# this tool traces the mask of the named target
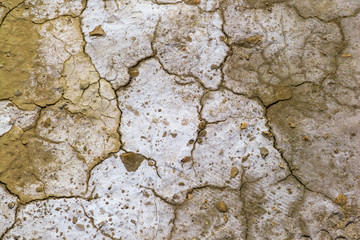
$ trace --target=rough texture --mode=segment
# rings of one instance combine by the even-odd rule
[[[360,0],[107,0],[2,0],[0,4],[0,239],[71,239],[232,240],[285,239],[308,240],[360,240],[360,152],[359,148],[360,138]]]

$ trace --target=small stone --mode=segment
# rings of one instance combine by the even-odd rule
[[[231,168],[230,176],[231,174],[231,178],[235,178],[237,175],[239,171],[238,172],[238,168],[234,167]]]
[[[44,127],[46,128],[50,127],[51,123],[51,119],[49,118],[47,118],[43,123]]]
[[[226,203],[223,201],[219,201],[221,202],[216,203],[216,208],[221,212],[227,212],[228,210]]]
[[[105,31],[102,29],[101,25],[99,25],[95,27],[94,30],[89,33],[90,36],[101,36],[105,35]]]
[[[291,122],[289,122],[289,126],[292,128],[295,128],[296,127],[295,123]]]
[[[284,163],[281,163],[279,164],[280,168],[284,169],[285,168]]]
[[[219,67],[215,64],[212,64],[210,68],[213,70],[218,68]]]
[[[254,35],[256,36],[249,37],[246,41],[251,44],[255,45],[259,43],[261,40],[262,36],[260,35]]]
[[[240,128],[241,129],[246,129],[247,127],[247,123],[246,122],[242,122]]]
[[[37,187],[36,187],[35,191],[36,189],[36,192],[42,192],[43,191],[43,187],[39,187],[41,186]]]
[[[180,161],[184,163],[191,161],[192,160],[191,156],[186,156],[188,157],[185,157]]]
[[[143,155],[134,153],[135,152],[129,152],[127,153],[121,154],[121,156],[120,157],[125,167],[128,172],[134,172],[138,169],[142,162],[145,158]]]
[[[335,198],[335,203],[339,204],[340,205],[346,205],[347,203],[347,197],[344,195],[340,193],[340,195],[339,193],[336,199]]]
[[[263,131],[262,134],[263,136],[267,138],[271,138],[273,135],[271,132],[267,131]]]
[[[229,222],[228,221],[228,219],[227,215],[223,215],[225,216],[223,218],[225,223]]]
[[[80,90],[83,90],[87,89],[90,85],[87,81],[86,83],[80,83]]]
[[[348,53],[344,53],[340,56],[343,58],[347,58],[352,57],[352,54]]]
[[[8,207],[11,209],[15,207],[15,204],[13,203],[8,203]]]
[[[85,228],[83,224],[76,224],[76,228],[81,231],[85,231]]]
[[[199,137],[205,137],[207,135],[207,131],[205,129],[199,132]]]
[[[206,124],[204,121],[201,121],[198,126],[199,129],[201,130],[205,128]]]
[[[130,77],[133,78],[138,76],[139,75],[139,71],[136,69],[131,69],[129,72]]]
[[[324,139],[326,139],[330,136],[329,135],[327,132],[324,136]]]
[[[17,98],[18,97],[22,95],[22,92],[20,90],[16,90],[14,94]]]
[[[308,138],[305,134],[303,137],[303,140],[308,141],[309,141],[309,136]]]
[[[264,158],[269,154],[269,150],[267,148],[263,147],[261,147],[260,150],[261,156]]]
[[[246,160],[249,158],[250,154],[247,155],[242,158],[242,162],[248,161]]]

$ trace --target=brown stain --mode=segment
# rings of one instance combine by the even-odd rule
[[[357,190],[353,183],[356,176],[355,171],[349,172],[344,169],[354,168],[357,159],[355,149],[357,139],[346,140],[346,131],[350,131],[357,128],[356,123],[346,122],[346,117],[353,115],[345,106],[339,105],[326,97],[326,92],[320,87],[314,84],[307,83],[293,89],[292,98],[287,101],[280,102],[270,107],[267,112],[267,116],[270,120],[270,124],[275,130],[274,134],[282,137],[278,142],[279,148],[283,155],[288,161],[295,174],[301,181],[306,182],[306,186],[316,191],[320,191],[333,197],[333,201],[342,207],[346,206],[350,209],[358,214],[360,208],[355,204],[346,204],[351,201],[343,194]],[[351,154],[347,157],[346,161],[342,160],[341,155],[342,151],[349,151]],[[341,192],[336,196],[330,194],[330,190]]]
[[[139,167],[145,158],[143,155],[134,153],[135,152],[130,152],[122,154],[121,155],[120,157],[125,167],[128,172],[135,172]]]
[[[52,178],[51,186],[56,188],[46,193],[46,179],[62,169],[63,165],[63,161],[57,157],[57,146],[58,142],[45,138],[41,136],[39,130],[44,128],[48,132],[54,131],[62,126],[62,125],[69,117],[73,119],[73,123],[67,123],[67,126],[73,130],[64,134],[72,135],[76,130],[78,125],[90,124],[95,119],[89,114],[80,113],[74,114],[66,110],[62,101],[58,105],[45,109],[37,122],[37,126],[24,131],[15,125],[12,129],[0,138],[0,182],[4,183],[11,192],[19,196],[21,202],[28,202],[35,199],[43,199],[50,195],[55,195],[52,191],[56,191],[62,188],[60,183],[57,187],[56,181],[65,181],[69,184],[74,184],[68,189],[77,189],[82,186],[86,186],[86,179],[75,179],[79,182],[73,182],[67,178]],[[78,169],[84,171],[88,171],[99,162],[108,157],[109,152],[118,152],[120,147],[119,137],[116,132],[116,128],[109,130],[105,128],[97,131],[112,138],[111,148],[105,150],[99,155],[95,156],[89,160],[87,169]],[[92,149],[86,151],[77,153],[76,160],[85,162],[85,157]],[[82,137],[79,135],[74,142],[73,149],[79,149],[80,147],[78,140]],[[71,191],[66,190],[64,194],[67,196],[68,194],[72,195]],[[47,111],[51,111],[49,119]]]
[[[291,87],[287,86],[274,86],[274,93],[276,101],[283,100],[287,100],[292,98],[292,91]]]
[[[14,8],[16,6],[22,2],[24,1],[21,0],[2,0],[1,3],[4,6],[10,9]]]
[[[60,80],[61,79],[60,72],[63,71],[63,66],[56,66],[46,61],[43,55],[48,53],[41,49],[41,40],[43,40],[39,33],[43,25],[38,25],[28,20],[22,19],[25,8],[21,3],[5,19],[0,29],[0,67],[0,99],[11,99],[19,108],[27,110],[33,110],[37,105],[43,107],[53,104],[61,98],[64,87]],[[76,36],[80,39],[81,35],[80,22],[80,18],[72,18],[67,16],[63,16],[56,20],[67,24],[71,24],[74,30],[80,35]],[[43,23],[49,25],[46,30],[50,32],[53,31],[51,24]],[[59,49],[59,51],[65,51],[65,49]]]
[[[24,133],[22,129],[14,126],[11,130],[0,138],[0,181],[6,184],[9,190],[19,196],[21,201],[26,202],[36,199],[40,199],[46,197],[44,192],[39,190],[41,187],[43,190],[43,185],[41,181],[37,179],[37,177],[43,165],[47,165],[54,161],[54,158],[51,152],[47,151],[42,141],[41,141],[34,136],[34,132],[31,130]],[[35,157],[39,161],[34,161]]]
[[[39,39],[38,26],[27,20],[21,19],[23,9],[20,4],[4,21],[0,29],[0,69],[0,99],[10,99],[19,107],[23,109],[32,109],[37,105],[44,106],[57,100],[56,88],[53,77],[41,74],[37,70],[43,68],[47,63],[42,60],[39,55]],[[31,129],[25,132],[23,129],[14,126],[11,130],[0,138],[0,181],[6,184],[8,189],[13,193],[19,196],[21,201],[26,202],[36,199],[42,199],[46,197],[44,183],[38,178],[48,171],[54,171],[59,163],[49,147],[46,141],[39,136],[35,129]],[[52,124],[49,118],[41,125],[48,129]],[[36,80],[36,86],[32,86],[29,79],[32,73]],[[5,6],[18,5],[13,1],[5,1]],[[78,17],[74,23],[80,33],[80,25]],[[101,156],[93,161],[100,161],[106,156]]]
[[[5,20],[0,29],[0,64],[4,66],[0,70],[0,99],[13,98],[16,92],[22,89],[23,86],[30,76],[30,72],[32,68],[36,67],[35,60],[37,56],[38,43],[39,35],[34,26],[31,22],[13,17],[10,14]],[[15,95],[19,95],[19,92]]]

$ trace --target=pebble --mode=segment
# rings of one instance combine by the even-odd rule
[[[216,204],[216,208],[221,212],[227,212],[228,210],[226,203],[223,201],[218,202]]]
[[[339,193],[336,199],[335,198],[335,203],[339,204],[340,205],[346,205],[347,203],[347,197],[344,195],[340,193],[340,195]]]
[[[349,53],[345,53],[341,55],[341,57],[346,58],[350,57],[353,55]]]
[[[136,69],[131,69],[129,72],[130,77],[133,78],[138,76],[139,75],[139,71]]]
[[[330,136],[329,135],[327,132],[324,136],[324,139],[326,139]]]
[[[249,158],[250,154],[248,154],[242,158],[242,162],[248,161],[246,160]]]
[[[105,31],[102,29],[101,25],[99,25],[95,27],[94,30],[89,33],[90,36],[101,36],[105,35]]]
[[[269,154],[269,150],[267,148],[263,147],[261,147],[260,150],[261,156],[264,158]]]
[[[81,231],[85,231],[85,228],[83,224],[76,224],[76,228]]]
[[[241,129],[246,129],[247,127],[247,123],[246,122],[242,122],[240,128]]]
[[[230,176],[231,174],[231,178],[235,178],[237,175],[239,171],[238,172],[238,168],[234,167],[231,168]]]
[[[11,209],[15,207],[15,204],[13,203],[8,203],[8,207]]]
[[[263,136],[270,139],[273,135],[271,132],[267,131],[263,131],[262,134]]]
[[[251,44],[255,45],[261,41],[262,36],[258,35],[254,35],[256,36],[249,37],[246,41]]]

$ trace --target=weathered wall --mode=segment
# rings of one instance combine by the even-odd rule
[[[0,239],[249,239],[310,239],[317,240],[338,239],[359,240],[360,234],[360,0],[304,0],[95,0],[1,0],[0,5]]]

